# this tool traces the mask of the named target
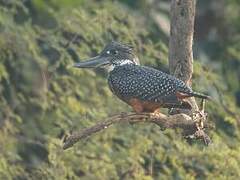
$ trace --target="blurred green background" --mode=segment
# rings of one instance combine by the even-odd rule
[[[207,109],[210,123],[216,128],[208,132],[214,143],[206,148],[201,141],[187,141],[181,137],[180,133],[173,130],[162,131],[157,127],[151,124],[140,124],[136,125],[122,124],[116,125],[77,144],[72,148],[66,151],[62,151],[62,139],[64,134],[90,126],[111,115],[131,109],[114,97],[108,88],[106,81],[107,73],[102,70],[80,70],[70,67],[73,63],[97,54],[105,45],[112,40],[128,43],[134,46],[142,64],[150,66],[167,71],[169,28],[169,13],[170,9],[169,0],[114,0],[0,0],[0,180],[14,179],[18,180],[35,179],[143,179],[236,179],[240,178],[240,38],[240,0],[201,0],[197,2],[194,44],[194,65],[193,88],[211,95],[215,100],[207,103]]]

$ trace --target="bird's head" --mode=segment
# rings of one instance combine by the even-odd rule
[[[134,64],[139,65],[139,61],[136,55],[134,54],[133,49],[131,46],[124,44],[116,42],[112,42],[105,46],[105,47],[99,55],[88,60],[74,64],[74,67],[81,68],[93,68],[104,67],[110,70],[112,70],[115,68],[114,67],[123,65],[128,64]]]

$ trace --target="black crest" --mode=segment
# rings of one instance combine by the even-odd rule
[[[110,43],[106,45],[103,51],[113,50],[117,50],[121,52],[129,53],[133,53],[133,46],[132,46],[128,44],[121,43],[119,42],[114,41],[110,42]]]

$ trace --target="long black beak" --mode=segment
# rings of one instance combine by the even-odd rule
[[[110,63],[108,59],[105,57],[95,56],[97,57],[94,57],[86,61],[81,62],[74,64],[74,67],[81,68],[95,68],[100,67],[106,65],[108,65]]]

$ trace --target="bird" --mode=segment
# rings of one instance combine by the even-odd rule
[[[134,111],[138,113],[149,112],[153,113],[157,111],[161,108],[169,108],[192,109],[191,104],[185,98],[191,97],[195,97],[203,99],[207,99],[211,98],[207,95],[194,91],[181,80],[171,75],[151,67],[140,65],[139,60],[132,46],[118,42],[112,41],[106,45],[102,51],[95,57],[91,58],[88,60],[79,62],[74,64],[74,67],[81,68],[106,68],[108,71],[108,84],[112,93],[118,97],[118,98],[132,107]]]

